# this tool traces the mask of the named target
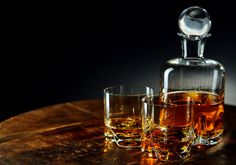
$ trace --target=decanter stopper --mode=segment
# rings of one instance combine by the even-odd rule
[[[192,40],[200,40],[203,38],[210,36],[208,33],[211,27],[211,22],[210,17],[205,9],[201,8],[197,6],[193,6],[186,9],[181,13],[179,18],[178,21],[179,28],[181,32],[179,35],[187,39]]]

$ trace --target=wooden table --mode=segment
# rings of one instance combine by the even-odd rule
[[[11,118],[0,123],[0,164],[58,164],[56,165],[65,164],[127,164],[131,165],[136,164],[155,164],[155,159],[146,159],[142,158],[141,153],[139,149],[129,150],[117,147],[115,144],[104,141],[103,130],[104,125],[103,120],[103,105],[102,100],[85,100],[60,104],[39,109],[22,114]],[[217,145],[200,152],[197,154],[193,154],[190,159],[182,163],[185,164],[212,164],[216,165],[221,164],[235,164],[236,160],[236,107],[225,105],[225,133],[223,142]]]

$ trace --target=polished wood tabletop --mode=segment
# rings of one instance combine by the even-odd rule
[[[57,164],[57,165],[64,164],[126,164],[130,165],[137,164],[155,164],[157,160],[143,158],[139,149],[135,149],[129,150],[117,147],[114,143],[105,141],[103,133],[104,129],[103,110],[103,104],[102,100],[84,100],[59,104],[27,112],[11,118],[0,123],[0,164]],[[201,151],[194,150],[192,156],[181,164],[212,164],[216,165],[221,164],[235,164],[236,160],[236,107],[234,106],[225,105],[225,114],[224,118],[225,122],[225,131],[223,141],[217,145],[207,148],[201,149]]]

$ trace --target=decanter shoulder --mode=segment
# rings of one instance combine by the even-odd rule
[[[217,61],[211,59],[203,58],[188,57],[186,58],[179,58],[171,59],[165,62],[161,67],[161,69],[162,71],[167,69],[170,68],[176,69],[181,68],[190,68],[207,69],[222,70],[220,71],[225,72],[224,66],[220,63]]]
[[[224,67],[220,62],[210,59],[205,59],[205,63],[204,66],[207,66],[212,68],[221,70],[221,71],[225,72],[225,68]]]

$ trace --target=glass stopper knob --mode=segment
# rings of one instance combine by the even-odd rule
[[[211,22],[210,17],[205,9],[201,8],[197,6],[193,6],[186,9],[181,13],[179,18],[178,21],[179,28],[182,34],[181,35],[191,40],[198,40],[205,37],[208,37],[209,35],[208,33],[211,27]]]

